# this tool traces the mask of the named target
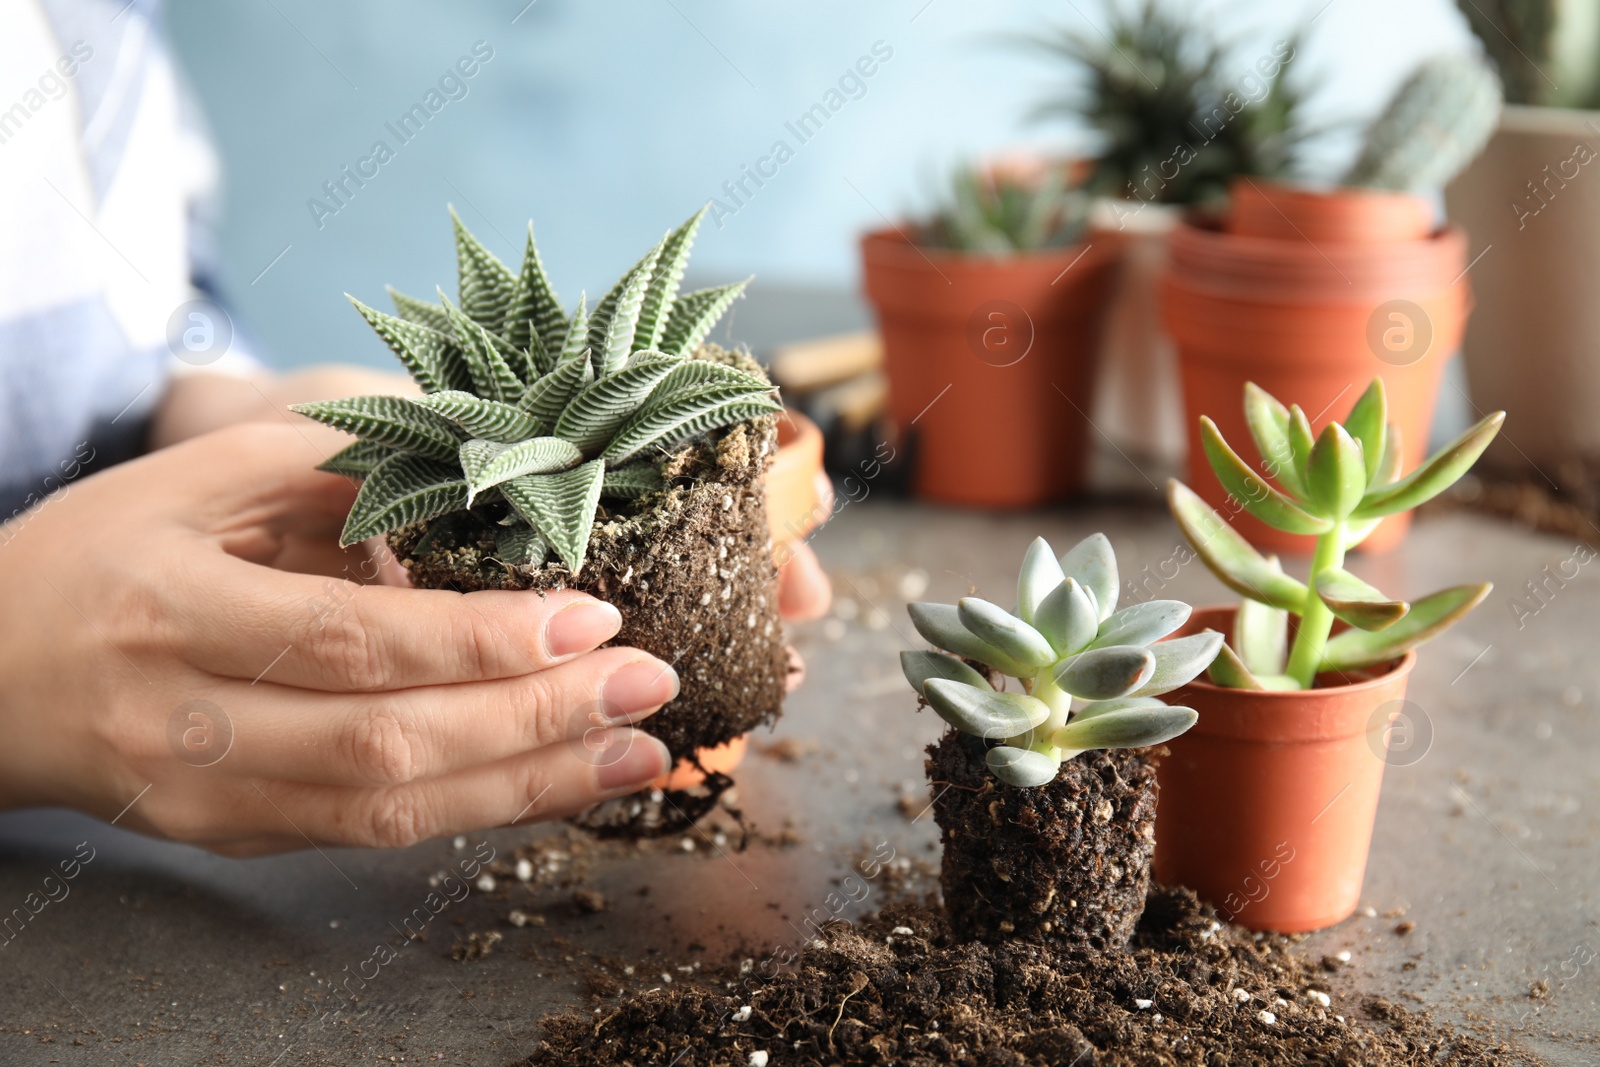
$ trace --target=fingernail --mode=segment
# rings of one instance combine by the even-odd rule
[[[593,598],[583,598],[575,601],[560,610],[547,621],[544,638],[548,654],[553,657],[565,656],[592,650],[615,635],[620,629],[622,620],[620,613],[613,605]]]
[[[610,675],[602,685],[601,698],[609,719],[608,725],[623,724],[640,720],[679,694],[679,679],[674,669],[668,664],[652,658],[642,658],[630,661]]]
[[[598,756],[597,785],[602,792],[621,792],[639,789],[668,772],[672,764],[670,753],[661,741],[639,730],[619,731],[617,735]]]

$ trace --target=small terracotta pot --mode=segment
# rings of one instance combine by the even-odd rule
[[[787,410],[778,422],[778,453],[764,475],[769,525],[775,549],[784,543],[803,540],[828,517],[818,479],[823,469],[823,436],[814,422],[799,412]]]
[[[1236,178],[1231,185],[1226,231],[1235,235],[1319,243],[1390,243],[1425,239],[1434,229],[1434,207],[1427,199],[1410,193],[1354,188],[1320,190],[1253,178]]]
[[[1234,690],[1196,681],[1163,699],[1198,711],[1198,724],[1166,745],[1171,751],[1157,767],[1160,790],[1154,868],[1157,881],[1187,886],[1215,905],[1224,916],[1251,929],[1296,932],[1325,928],[1351,915],[1359,900],[1387,754],[1388,725],[1400,711],[1415,652],[1373,671],[1319,677],[1321,688],[1292,692]],[[1235,608],[1198,609],[1177,636],[1209,627],[1230,634]]]
[[[1314,539],[1275,531],[1232,505],[1206,461],[1199,437],[1198,417],[1208,414],[1231,443],[1249,458],[1254,452],[1243,414],[1244,384],[1251,380],[1286,404],[1299,403],[1318,432],[1327,422],[1343,417],[1374,376],[1385,380],[1391,421],[1400,427],[1407,471],[1424,459],[1443,367],[1459,346],[1471,299],[1466,277],[1466,238],[1458,227],[1391,242],[1327,242],[1238,235],[1191,218],[1172,231],[1162,295],[1165,324],[1178,345],[1187,416],[1189,484],[1256,545],[1275,552],[1310,553]],[[1381,552],[1402,540],[1410,518],[1405,513],[1385,520],[1362,547]],[[1298,192],[1306,203],[1340,204],[1344,195]]]
[[[1028,507],[1067,496],[1082,488],[1086,473],[1098,337],[1113,277],[1114,251],[1103,241],[1043,253],[994,258],[919,248],[894,229],[867,234],[862,240],[865,290],[877,313],[889,382],[889,414],[903,435],[914,436],[913,491],[927,500],[982,507]]]
[[[823,437],[816,424],[799,412],[787,411],[777,424],[778,451],[765,474],[766,501],[775,557],[783,567],[790,554],[788,546],[807,537],[826,518],[824,501],[818,481],[823,469]],[[698,757],[705,771],[729,773],[741,763],[747,748],[747,736],[741,735],[717,747],[699,750]],[[694,788],[704,780],[704,772],[687,760],[681,760],[670,773],[652,781],[652,788],[679,790]]]

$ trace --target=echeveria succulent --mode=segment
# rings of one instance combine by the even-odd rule
[[[353,301],[357,309],[400,358],[425,395],[421,397],[369,396],[294,406],[294,410],[361,438],[322,465],[322,469],[363,479],[340,541],[345,545],[452,512],[489,504],[501,529],[496,551],[510,565],[540,565],[553,549],[574,575],[581,570],[601,498],[634,501],[663,484],[656,467],[665,450],[686,440],[780,408],[765,377],[694,355],[714,325],[746,286],[741,283],[683,294],[677,292],[704,208],[653,247],[591,310],[582,295],[569,319],[548,280],[530,229],[520,270],[513,273],[474,238],[454,215],[459,275],[459,308],[441,292],[438,306],[392,291],[397,317]]]
[[[1222,686],[1256,689],[1306,689],[1324,671],[1343,671],[1384,663],[1441,632],[1482,600],[1492,587],[1488,582],[1454,586],[1413,602],[1393,600],[1342,567],[1346,550],[1365,540],[1383,517],[1414,508],[1439,494],[1463,475],[1498,433],[1505,412],[1491,414],[1402,477],[1400,433],[1387,419],[1386,396],[1381,379],[1375,379],[1341,423],[1332,421],[1315,437],[1305,414],[1296,404],[1287,408],[1253,383],[1246,384],[1245,416],[1263,463],[1259,474],[1228,445],[1210,418],[1201,417],[1201,435],[1206,455],[1222,486],[1242,508],[1275,529],[1318,538],[1306,583],[1285,574],[1275,556],[1264,556],[1195,493],[1176,479],[1168,484],[1172,513],[1198,555],[1219,579],[1245,598],[1236,614],[1231,646],[1224,646],[1210,670],[1210,680]],[[1288,638],[1290,614],[1299,617],[1291,649]],[[1330,637],[1335,618],[1350,628]]]
[[[908,609],[919,634],[943,651],[907,651],[900,654],[904,675],[940,716],[959,731],[1001,743],[989,749],[986,764],[1002,782],[1032,788],[1052,782],[1064,761],[1085,750],[1152,746],[1185,732],[1198,718],[1193,709],[1168,705],[1156,698],[1189,682],[1210,664],[1224,640],[1214,630],[1163,641],[1189,619],[1190,606],[1174,600],[1150,600],[1116,611],[1120,582],[1113,549],[1104,534],[1092,534],[1058,559],[1042,537],[1028,548],[1020,571],[1015,614],[978,597],[965,597],[956,604],[914,603]],[[998,690],[967,659],[1019,680],[1021,692]]]

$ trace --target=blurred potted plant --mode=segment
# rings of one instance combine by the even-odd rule
[[[928,749],[926,766],[943,841],[941,880],[944,901],[956,936],[987,941],[1032,940],[1099,949],[1125,949],[1145,906],[1158,793],[1153,763],[1141,749],[1166,742],[1194,725],[1195,711],[1156,699],[1196,677],[1216,656],[1223,635],[1209,632],[1163,641],[1190,617],[1188,604],[1155,600],[1116,610],[1120,580],[1109,539],[1095,533],[1058,558],[1042,537],[1031,543],[1019,572],[1016,614],[974,596],[949,604],[915,603],[909,609],[914,626],[938,651],[902,651],[902,669],[921,699],[953,728]],[[1021,692],[1007,691],[1007,679],[1016,679]]]
[[[1351,914],[1358,901],[1386,758],[1389,724],[1400,714],[1415,648],[1469,612],[1492,589],[1487,582],[1455,586],[1410,603],[1391,599],[1343,568],[1345,555],[1386,517],[1415,507],[1444,490],[1468,469],[1498,432],[1505,413],[1492,414],[1407,474],[1381,379],[1375,379],[1341,422],[1329,422],[1316,437],[1302,408],[1284,405],[1252,383],[1245,386],[1244,419],[1257,448],[1269,461],[1271,480],[1236,454],[1211,418],[1200,418],[1199,435],[1212,470],[1240,506],[1277,530],[1316,537],[1316,550],[1304,583],[1284,572],[1275,556],[1261,554],[1190,488],[1175,480],[1168,485],[1171,511],[1198,556],[1223,583],[1245,598],[1236,608],[1200,609],[1189,619],[1189,628],[1208,626],[1232,635],[1209,667],[1208,680],[1190,683],[1175,698],[1198,711],[1198,726],[1173,742],[1158,771],[1163,800],[1154,861],[1158,879],[1191,887],[1246,927],[1291,932],[1323,928]]]
[[[913,441],[913,487],[918,496],[948,503],[994,507],[1026,507],[1067,496],[1081,487],[1085,474],[1097,337],[1110,279],[1110,255],[1082,243],[1086,201],[1069,164],[1029,161],[958,170],[943,207],[923,224],[871,232],[862,239],[865,290],[876,312],[889,380],[889,417]]]
[[[1493,72],[1471,57],[1440,57],[1421,64],[1368,129],[1358,158],[1334,189],[1312,188],[1240,176],[1234,180],[1228,213],[1219,221],[1191,217],[1174,229],[1163,287],[1164,320],[1178,347],[1190,431],[1189,480],[1212,506],[1224,507],[1227,492],[1204,464],[1199,415],[1215,411],[1224,436],[1239,438],[1247,430],[1233,402],[1247,380],[1304,407],[1315,431],[1357,383],[1381,376],[1389,393],[1389,419],[1399,427],[1403,464],[1413,467],[1424,455],[1442,368],[1457,347],[1469,305],[1465,236],[1458,226],[1434,230],[1432,205],[1420,194],[1443,186],[1476,153],[1492,128],[1500,103]],[[1311,551],[1312,539],[1259,522],[1246,510],[1229,514],[1251,541],[1274,551]],[[1366,542],[1373,551],[1391,547],[1404,535],[1404,516],[1396,515]]]
[[[1481,407],[1505,407],[1518,422],[1517,443],[1499,442],[1485,458],[1508,471],[1534,464],[1563,483],[1563,461],[1600,452],[1600,426],[1591,414],[1600,400],[1600,304],[1593,299],[1600,273],[1600,186],[1587,171],[1600,155],[1600,8],[1587,0],[1460,0],[1461,10],[1499,72],[1508,105],[1484,152],[1445,190],[1449,216],[1473,236],[1474,253],[1485,252],[1472,268],[1479,300],[1463,344],[1471,395]]]
[[[1296,39],[1280,40],[1250,62],[1234,62],[1232,52],[1203,21],[1156,0],[1136,5],[1108,0],[1101,8],[1107,24],[1104,34],[1063,28],[1028,41],[1048,53],[1065,75],[1064,88],[1037,107],[1035,117],[1060,117],[1089,126],[1101,140],[1086,187],[1099,197],[1092,210],[1089,241],[1116,251],[1120,267],[1102,338],[1100,380],[1093,412],[1097,427],[1132,454],[1177,463],[1184,453],[1183,422],[1175,355],[1159,324],[1158,282],[1166,257],[1166,239],[1183,207],[1221,202],[1236,174],[1281,178],[1291,171],[1302,143],[1314,134],[1301,117],[1302,93],[1285,76],[1298,48]]]

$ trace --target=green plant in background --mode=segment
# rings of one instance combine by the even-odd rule
[[[995,165],[984,168],[964,165],[953,174],[947,202],[923,228],[919,239],[927,247],[947,248],[974,255],[1004,256],[1065,246],[1078,238],[1087,222],[1087,200],[1081,189],[1073,187],[1067,165],[1051,163],[1028,169]]]
[[[542,565],[552,548],[574,575],[580,572],[601,498],[633,502],[662,486],[657,457],[668,446],[779,408],[764,377],[694,354],[746,283],[677,294],[702,211],[666,236],[623,276],[591,312],[583,295],[570,319],[551,288],[534,242],[531,223],[522,268],[515,274],[484,248],[453,214],[459,273],[459,307],[441,292],[438,306],[391,291],[398,317],[352,301],[376,332],[388,343],[423,391],[423,397],[368,396],[295,406],[294,410],[360,438],[320,467],[363,480],[340,539],[343,546],[456,511],[474,509],[501,527],[496,550],[507,565]]]
[[[1369,126],[1358,158],[1342,180],[1342,185],[1414,192],[1442,189],[1477,155],[1493,131],[1501,109],[1500,87],[1494,72],[1476,57],[1442,56],[1423,62],[1393,96],[1384,112]]]
[[[1276,529],[1318,538],[1306,583],[1285,574],[1275,557],[1263,556],[1187,486],[1173,479],[1168,496],[1172,513],[1198,555],[1222,582],[1244,597],[1236,614],[1233,634],[1210,667],[1210,680],[1219,685],[1250,689],[1309,689],[1323,671],[1346,671],[1390,661],[1453,624],[1490,592],[1489,582],[1449,587],[1412,603],[1393,600],[1343,568],[1345,552],[1368,536],[1383,517],[1414,508],[1437,495],[1462,476],[1497,434],[1505,416],[1500,411],[1485,418],[1411,472],[1401,477],[1401,444],[1397,428],[1388,422],[1382,379],[1375,379],[1342,423],[1331,422],[1314,438],[1308,419],[1298,405],[1287,408],[1252,383],[1246,385],[1245,414],[1249,429],[1275,487],[1231,449],[1209,417],[1201,417],[1201,436],[1208,461],[1223,487],[1245,510]],[[1330,636],[1335,618],[1350,625],[1346,631]],[[1299,619],[1290,648],[1289,615]]]
[[[1267,92],[1255,101],[1228,62],[1230,51],[1196,18],[1177,14],[1169,4],[1148,0],[1137,6],[1107,0],[1104,6],[1109,25],[1105,35],[1060,29],[1033,42],[1065,61],[1071,77],[1067,89],[1035,109],[1039,116],[1065,115],[1084,120],[1104,138],[1089,186],[1106,196],[1184,204],[1222,197],[1235,174],[1283,178],[1293,167],[1298,146],[1311,134],[1299,117],[1302,95],[1285,79],[1296,42],[1274,57],[1275,72],[1266,81]],[[1257,74],[1245,66],[1245,78]]]
[[[1498,71],[1507,103],[1574,108],[1600,108],[1600,7],[1591,0],[1457,0],[1460,9]]]
[[[955,604],[913,603],[908,610],[919,633],[942,651],[902,651],[902,668],[909,682],[946,722],[962,732],[1002,743],[988,750],[987,765],[998,778],[1014,786],[1042,786],[1054,780],[1063,761],[1089,749],[1144,747],[1183,734],[1198,718],[1192,709],[1167,705],[1156,698],[1189,682],[1212,662],[1224,638],[1214,630],[1162,642],[1189,619],[1190,607],[1175,600],[1148,601],[1116,611],[1120,578],[1113,550],[1104,534],[1093,534],[1058,559],[1047,542],[1038,537],[1027,550],[1018,579],[1018,602],[1015,614],[973,596]],[[973,661],[1020,681],[1022,693],[997,691],[986,677],[964,661]]]

